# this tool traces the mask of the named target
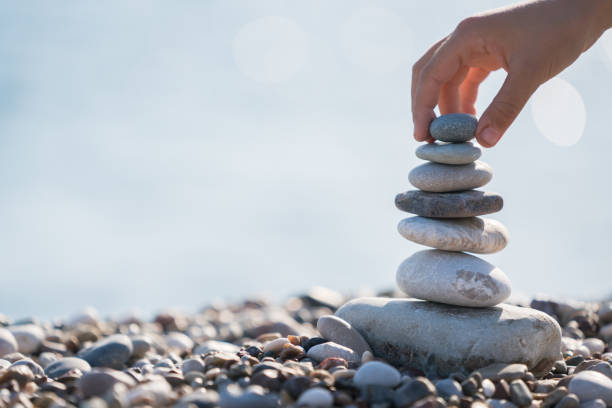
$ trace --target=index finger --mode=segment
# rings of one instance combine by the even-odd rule
[[[430,60],[421,71],[416,84],[416,90],[412,110],[414,126],[414,136],[417,141],[423,141],[430,138],[429,131],[429,124],[435,118],[435,114],[433,110],[438,103],[441,88],[443,84],[451,80],[463,65],[461,57],[461,50],[460,45],[452,36],[440,46],[434,53]]]

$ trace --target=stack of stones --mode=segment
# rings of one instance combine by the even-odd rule
[[[409,175],[409,182],[418,189],[400,194],[396,197],[397,208],[417,215],[400,221],[399,232],[409,240],[434,248],[417,252],[403,262],[397,271],[397,283],[401,290],[411,297],[403,299],[374,297],[353,299],[336,311],[336,315],[349,323],[365,338],[375,355],[397,365],[416,368],[434,376],[445,376],[457,371],[470,371],[492,364],[524,363],[536,375],[544,375],[561,356],[561,331],[557,322],[546,314],[536,310],[502,303],[511,293],[510,281],[500,269],[484,260],[467,252],[482,254],[498,252],[506,246],[509,233],[498,221],[478,217],[500,211],[504,202],[499,194],[474,190],[487,184],[492,179],[492,168],[479,160],[481,149],[468,141],[475,136],[477,120],[473,115],[449,114],[435,119],[430,126],[430,133],[438,142],[421,146],[416,151],[417,157],[430,161],[413,169]]]
[[[511,290],[510,281],[501,270],[480,258],[464,253],[469,252],[483,254],[493,253],[502,250],[508,242],[508,233],[505,227],[497,221],[477,217],[499,211],[503,205],[503,199],[499,194],[474,190],[485,185],[492,179],[493,171],[489,165],[477,160],[481,155],[481,149],[469,141],[474,136],[478,120],[474,116],[465,114],[450,114],[439,117],[431,123],[430,132],[433,138],[444,143],[433,143],[420,146],[416,152],[417,157],[430,161],[413,169],[409,175],[409,182],[418,189],[399,194],[395,201],[398,209],[417,215],[401,221],[398,227],[400,234],[409,240],[436,249],[417,252],[403,262],[397,273],[397,284],[402,291],[415,298],[452,305],[472,307],[485,307],[497,305],[509,297]]]

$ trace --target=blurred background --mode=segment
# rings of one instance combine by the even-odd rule
[[[422,247],[404,240],[395,230],[403,214],[393,206],[394,194],[408,189],[407,172],[417,164],[410,112],[411,66],[430,45],[454,29],[460,19],[508,1],[466,0],[460,2],[382,1],[132,1],[80,1],[60,2],[2,2],[0,6],[0,311],[13,317],[36,316],[47,318],[63,316],[90,304],[106,315],[136,310],[146,314],[170,305],[193,309],[214,299],[234,299],[258,293],[279,299],[317,284],[345,292],[393,288],[396,268],[403,259]],[[516,296],[541,293],[564,298],[598,299],[612,293],[611,267],[612,247],[610,104],[604,97],[612,92],[612,36],[607,34],[571,68],[541,87],[496,149],[486,151],[482,159],[492,165],[496,175],[486,189],[504,195],[505,210],[492,216],[506,224],[512,239],[505,251],[485,258],[501,267],[513,282]],[[482,113],[506,75],[499,71],[484,83],[478,105]]]

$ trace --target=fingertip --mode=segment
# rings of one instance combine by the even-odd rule
[[[495,146],[501,138],[503,134],[501,131],[490,126],[486,126],[481,132],[477,132],[476,138],[480,145],[486,148],[490,148]]]

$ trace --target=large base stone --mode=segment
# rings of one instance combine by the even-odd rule
[[[358,298],[347,303],[337,310],[336,315],[350,323],[366,339],[376,356],[382,358],[395,365],[406,365],[420,369],[431,375],[447,375],[460,370],[471,371],[495,363],[525,363],[534,374],[540,376],[548,372],[554,361],[561,359],[561,330],[556,321],[548,315],[540,311],[505,304],[481,309],[460,307],[412,299],[370,298]]]

